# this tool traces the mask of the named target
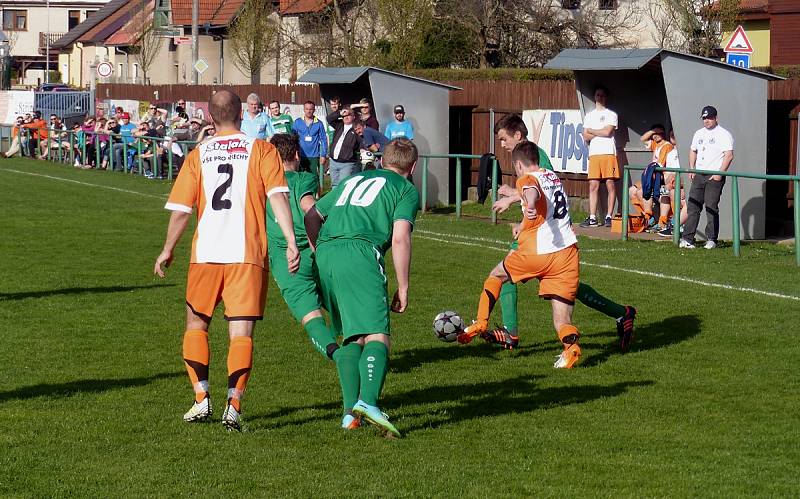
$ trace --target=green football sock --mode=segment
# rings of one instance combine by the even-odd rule
[[[364,346],[359,365],[361,381],[361,400],[369,405],[376,406],[383,386],[388,369],[388,348],[384,343],[377,341],[370,341]]]
[[[625,312],[625,307],[610,300],[598,293],[590,286],[580,282],[577,291],[577,299],[582,303],[589,307],[598,311],[614,319],[624,316]]]
[[[328,360],[328,346],[332,344],[336,344],[336,337],[332,330],[327,325],[323,317],[317,317],[316,318],[309,320],[304,327],[315,350],[319,352],[324,357]]]
[[[360,389],[359,361],[362,354],[362,348],[357,342],[351,342],[339,348],[333,355],[333,359],[336,363],[343,399],[343,413],[347,413],[355,404],[358,400]]]
[[[502,318],[503,324],[512,334],[516,334],[518,325],[517,318],[517,286],[510,282],[505,282],[501,288],[499,299],[501,307]]]

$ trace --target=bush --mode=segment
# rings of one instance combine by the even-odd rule
[[[784,65],[780,66],[770,66],[758,67],[750,68],[755,70],[773,74],[782,77],[795,79],[800,78],[800,65]]]
[[[570,71],[535,68],[503,68],[469,69],[436,68],[432,69],[416,69],[407,71],[407,74],[435,81],[482,80],[505,81],[563,80],[574,81],[574,73]]]

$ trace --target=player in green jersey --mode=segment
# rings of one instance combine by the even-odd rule
[[[271,208],[267,206],[267,235],[269,247],[273,249],[269,254],[270,271],[292,315],[305,329],[314,348],[322,355],[330,359],[338,347],[336,336],[326,323],[322,315],[318,284],[318,275],[314,255],[309,246],[303,221],[304,215],[315,203],[315,196],[318,190],[317,176],[309,172],[298,172],[299,160],[299,138],[292,134],[276,134],[269,140],[278,151],[282,161],[289,190],[289,202],[292,213],[297,247],[300,252],[300,266],[295,274],[288,273],[284,251],[274,251],[275,248],[285,249],[287,244]]]
[[[620,305],[599,294],[590,285],[580,282],[576,298],[584,304],[610,317],[615,319],[620,348],[623,352],[627,351],[633,339],[636,311],[634,307]],[[500,344],[508,350],[518,347],[519,339],[517,328],[517,286],[509,281],[502,286],[499,300],[501,305],[503,325],[481,336],[488,342]],[[503,148],[511,152],[518,143],[527,141],[528,129],[519,114],[508,114],[496,123],[494,131]],[[511,205],[521,200],[513,187],[502,185],[497,192],[504,197],[494,203],[493,210],[500,212],[506,211]],[[544,169],[553,170],[550,160],[545,152],[539,147],[539,165]],[[515,239],[510,246],[510,250],[517,250],[516,232],[514,232]]]
[[[330,314],[332,327],[344,336],[343,344],[333,355],[339,375],[343,398],[344,416],[341,424],[346,429],[361,417],[376,426],[388,437],[401,437],[399,432],[376,405],[387,373],[390,342],[389,310],[399,313],[405,312],[408,300],[408,280],[411,256],[411,234],[419,204],[419,196],[415,187],[407,178],[413,172],[418,156],[416,145],[403,137],[387,143],[383,157],[383,169],[366,171],[350,176],[323,198],[306,214],[305,223],[309,240],[316,249],[323,303]],[[388,301],[387,280],[384,263],[385,254],[390,247],[398,286],[390,306]]]

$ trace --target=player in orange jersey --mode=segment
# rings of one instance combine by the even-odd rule
[[[263,140],[249,138],[240,131],[241,102],[237,94],[221,89],[209,100],[209,112],[218,132],[215,136],[200,144],[188,155],[174,185],[165,208],[172,211],[164,247],[155,264],[154,272],[162,277],[173,259],[173,250],[187,226],[193,207],[197,207],[198,220],[193,240],[186,295],[187,320],[183,343],[183,357],[195,394],[194,406],[183,416],[186,422],[207,420],[212,413],[208,381],[209,361],[208,326],[216,306],[222,300],[225,305],[225,319],[229,322],[228,383],[227,405],[221,422],[230,430],[240,430],[241,401],[252,366],[253,349],[252,336],[255,321],[262,319],[267,287],[267,248],[265,212],[267,199],[287,242],[286,257],[289,273],[299,268],[299,253],[296,245],[282,162],[275,147]]]
[[[518,283],[536,278],[540,281],[539,296],[551,301],[553,321],[557,334],[563,345],[563,350],[554,364],[554,368],[571,368],[579,359],[581,352],[578,342],[580,334],[572,322],[572,312],[579,282],[579,254],[576,237],[571,225],[567,198],[560,180],[554,172],[539,167],[539,149],[534,143],[525,141],[518,144],[513,150],[512,159],[517,177],[516,188],[521,200],[524,218],[519,229],[519,248],[510,252],[490,273],[484,284],[478,307],[477,319],[458,336],[459,343],[468,343],[478,335],[486,333],[490,314],[500,295],[501,286],[506,282]]]

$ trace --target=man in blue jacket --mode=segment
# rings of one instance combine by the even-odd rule
[[[301,157],[300,168],[301,171],[309,171],[318,175],[320,167],[325,165],[328,148],[325,125],[314,115],[316,108],[315,104],[310,101],[306,101],[303,106],[304,112],[304,116],[294,121],[293,130],[298,136],[300,141],[300,153]]]

